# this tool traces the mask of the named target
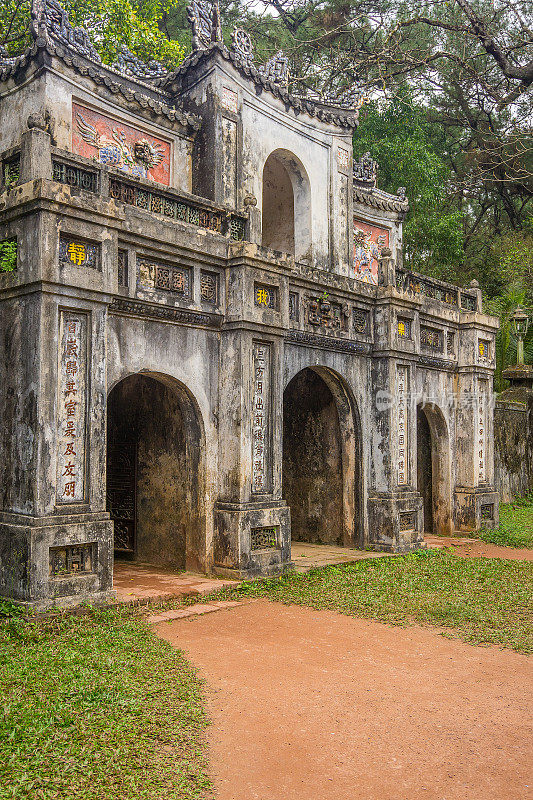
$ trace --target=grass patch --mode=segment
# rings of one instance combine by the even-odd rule
[[[518,499],[509,504],[500,504],[500,522],[497,528],[484,530],[479,534],[479,538],[488,543],[504,546],[519,548],[533,548],[533,499]]]
[[[317,609],[330,609],[352,616],[369,618],[397,625],[414,623],[444,627],[449,634],[475,644],[493,644],[511,648],[522,653],[533,652],[532,619],[533,605],[532,601],[533,563],[498,559],[465,559],[446,552],[429,550],[395,557],[364,560],[350,564],[316,569],[306,573],[290,573],[280,578],[247,582],[237,589],[217,592],[217,599],[240,599],[246,597],[264,597],[281,603],[304,605]]]
[[[0,628],[0,800],[128,800],[204,800],[213,796],[206,770],[204,734],[207,721],[203,710],[201,686],[195,673],[179,652],[155,637],[138,612],[124,609],[89,612],[82,616],[63,614],[34,620],[15,615],[7,617],[10,604],[4,603],[0,611],[4,616]]]

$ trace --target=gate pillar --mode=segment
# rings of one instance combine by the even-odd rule
[[[0,297],[0,413],[5,431],[0,445],[0,594],[37,608],[102,601],[112,596],[112,524],[105,509],[106,390],[105,381],[107,292],[107,267],[111,262],[108,242],[95,246],[89,254],[87,240],[58,229],[55,215],[39,211],[22,218],[14,227],[19,250],[17,272],[3,276]],[[94,256],[99,269],[81,262]]]
[[[288,305],[281,296],[288,292],[287,280],[280,273],[268,274],[257,269],[257,257],[249,261],[247,249],[257,253],[256,246],[242,245],[230,268],[227,321],[221,335],[219,399],[219,497],[215,509],[214,570],[218,574],[231,576],[276,575],[290,567],[290,512],[281,492],[282,438],[282,413],[283,409],[282,380],[283,341],[282,318]]]

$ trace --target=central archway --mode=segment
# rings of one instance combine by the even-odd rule
[[[181,384],[165,376],[134,374],[123,379],[110,391],[108,403],[107,476],[107,507],[114,522],[114,555],[181,571],[205,569],[205,519],[202,487],[204,478],[202,425],[192,399]]]
[[[304,368],[294,376],[285,389],[283,401],[283,495],[291,510],[292,540],[352,547],[363,546],[362,504],[361,447],[359,419],[355,405],[342,379],[331,370],[322,367]]]

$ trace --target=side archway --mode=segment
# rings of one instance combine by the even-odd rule
[[[205,454],[203,425],[198,407],[192,396],[184,386],[170,376],[142,372],[125,377],[111,389],[108,400],[107,437],[107,507],[114,522],[114,555],[181,571],[185,570],[204,571],[206,559],[205,508]]]
[[[424,515],[424,532],[442,535],[451,535],[453,530],[451,482],[451,467],[450,440],[447,422],[441,410],[435,404],[421,403],[417,408],[417,487],[422,496]]]
[[[323,367],[309,367],[298,372],[288,384],[284,393],[283,410],[283,495],[291,510],[292,540],[332,544],[349,547],[364,546],[362,511],[362,459],[359,414],[353,398],[342,378],[330,369]]]
[[[286,150],[278,149],[271,153],[265,163],[263,170],[262,211],[262,245],[271,249],[289,253],[295,256],[296,260],[310,260],[312,255],[311,202],[310,184],[307,172],[299,159],[292,153]]]

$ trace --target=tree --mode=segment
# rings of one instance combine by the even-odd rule
[[[379,165],[379,184],[384,190],[395,193],[400,185],[408,187],[410,211],[404,224],[404,260],[408,268],[448,280],[456,278],[457,265],[462,264],[464,256],[463,245],[464,236],[462,214],[448,199],[448,188],[453,177],[451,169],[445,160],[446,140],[438,126],[428,122],[425,108],[415,105],[409,91],[404,90],[388,104],[375,101],[363,107],[360,117],[360,124],[354,136],[354,152],[356,159],[369,150]]]
[[[73,25],[84,27],[91,32],[93,42],[104,63],[111,64],[115,61],[121,46],[124,45],[139,57],[147,61],[155,59],[171,68],[176,68],[186,55],[186,48],[178,41],[169,37],[161,23],[163,18],[178,5],[178,0],[65,0],[64,4]],[[0,44],[7,53],[18,54],[30,43],[29,27],[31,0],[4,0],[5,4],[0,13]]]

